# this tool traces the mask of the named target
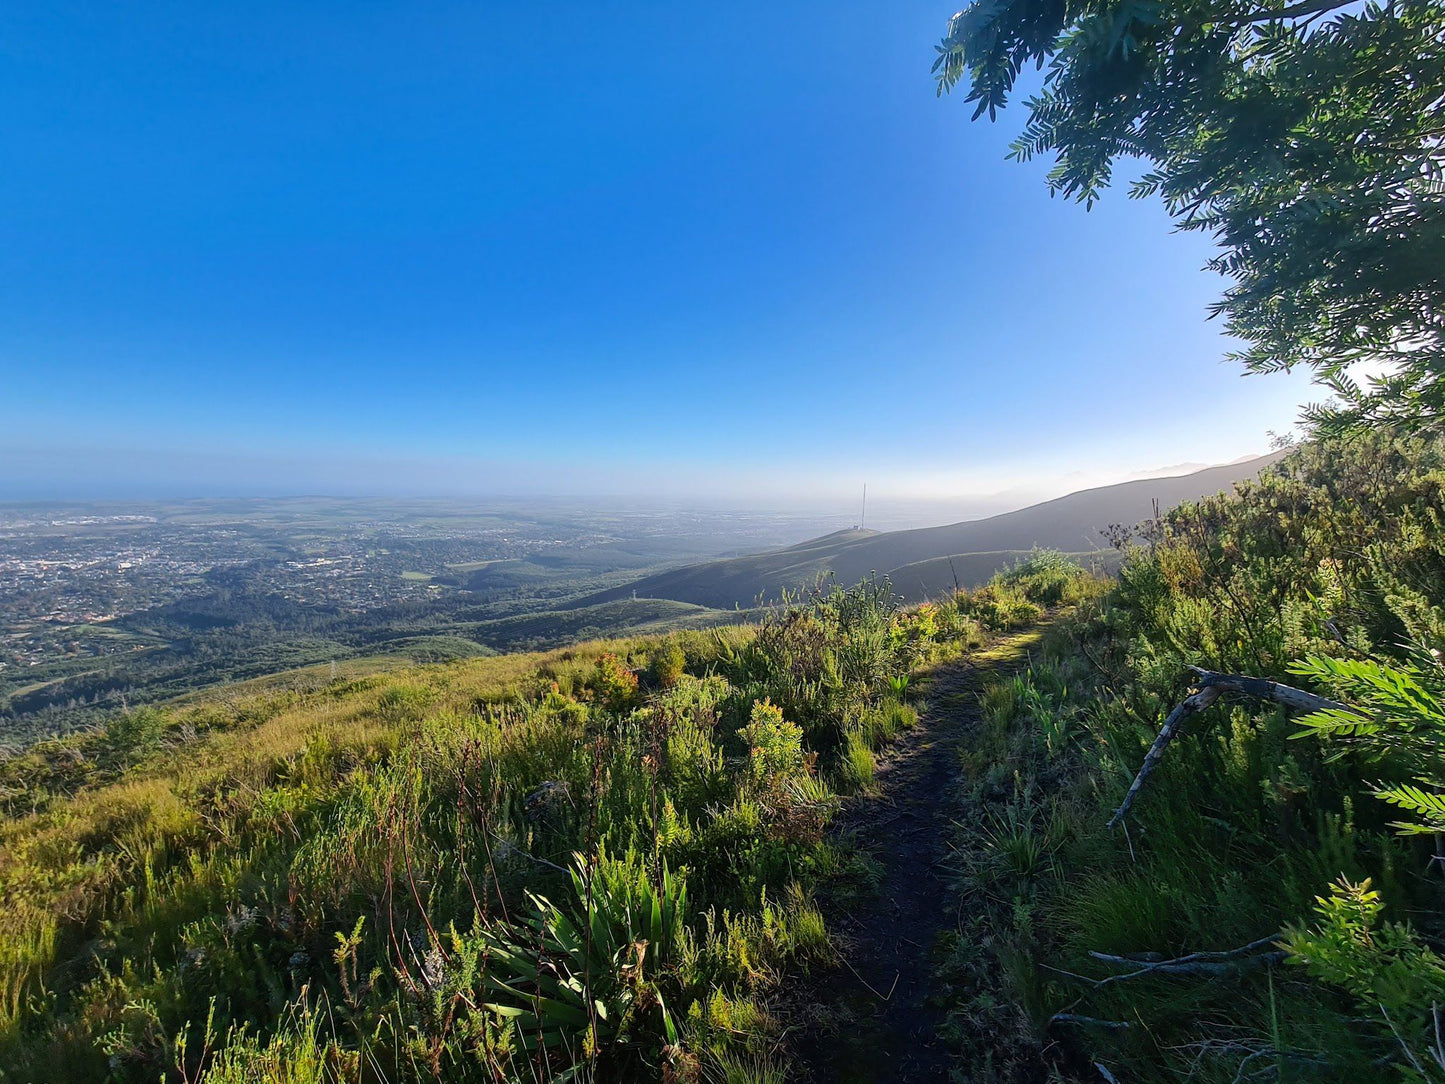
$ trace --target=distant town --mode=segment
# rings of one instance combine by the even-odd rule
[[[0,741],[86,726],[109,710],[226,680],[386,650],[402,650],[420,658],[552,642],[547,621],[530,620],[523,635],[504,619],[566,606],[569,600],[668,564],[785,544],[837,525],[824,518],[595,507],[461,507],[444,502],[308,499],[183,501],[139,505],[0,505]]]

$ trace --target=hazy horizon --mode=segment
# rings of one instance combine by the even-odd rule
[[[369,500],[533,507],[547,506],[670,509],[772,513],[790,511],[811,517],[835,516],[842,527],[856,523],[862,513],[863,482],[850,489],[817,486],[807,494],[780,491],[755,478],[753,487],[739,477],[734,487],[687,491],[677,484],[681,479],[635,478],[643,487],[608,490],[578,482],[604,483],[608,472],[560,471],[550,476],[528,475],[532,489],[505,487],[517,474],[485,464],[390,462],[349,476],[293,469],[284,485],[279,477],[261,478],[245,468],[257,466],[256,460],[199,457],[202,473],[165,478],[158,467],[168,464],[197,470],[196,458],[146,457],[139,463],[111,455],[106,474],[67,474],[62,468],[68,462],[90,470],[96,464],[84,454],[31,453],[30,457],[0,447],[0,505],[141,505],[174,501],[276,501],[310,499],[363,502]],[[986,488],[987,474],[978,476],[981,489],[928,495],[889,484],[885,476],[867,481],[866,524],[883,529],[931,525],[998,514],[1081,490],[1145,478],[1175,476],[1266,453],[1255,449],[1232,460],[1175,463],[1141,469],[1091,472],[1080,470],[1009,482],[1003,475],[997,488]],[[27,459],[52,477],[24,479]]]

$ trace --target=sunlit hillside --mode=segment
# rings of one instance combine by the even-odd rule
[[[244,1080],[291,1062],[321,1077],[527,1074],[527,1066],[587,1063],[630,1074],[647,1064],[761,1065],[780,1033],[765,1004],[786,971],[833,953],[813,891],[858,860],[825,835],[843,795],[868,789],[876,751],[917,719],[906,699],[911,668],[982,642],[986,626],[1037,614],[1027,572],[1013,585],[918,616],[900,611],[883,583],[831,594],[759,626],[588,644],[543,655],[505,655],[357,677],[312,672],[262,690],[119,714],[102,732],[40,745],[3,763],[4,1026],[0,1062],[15,1079],[153,1079],[158,1072]],[[535,937],[572,959],[538,974]],[[572,932],[579,903],[588,909],[589,944]]]

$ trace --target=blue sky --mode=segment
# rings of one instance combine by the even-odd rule
[[[537,4],[513,3],[77,4],[18,0],[0,17],[0,497],[246,492],[662,493],[703,498],[833,499],[868,480],[878,494],[954,497],[1017,488],[1060,489],[1180,462],[1214,462],[1265,449],[1267,428],[1288,428],[1309,386],[1297,377],[1241,378],[1205,310],[1221,284],[1202,270],[1207,241],[1172,233],[1161,207],[1114,194],[1092,212],[1048,196],[1039,166],[1003,160],[1021,114],[973,124],[963,98],[936,99],[928,69],[951,8],[934,3]]]

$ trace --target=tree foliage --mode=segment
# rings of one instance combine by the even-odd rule
[[[1046,69],[1041,91],[1027,100],[1028,120],[1011,157],[1057,156],[1048,180],[1052,190],[1091,205],[1111,182],[1118,157],[1141,159],[1146,171],[1132,186],[1133,196],[1160,195],[1180,228],[1213,234],[1221,249],[1209,265],[1232,280],[1214,310],[1244,345],[1234,356],[1255,373],[1305,366],[1336,396],[1334,404],[1310,409],[1313,421],[1330,431],[1365,423],[1432,424],[1445,414],[1445,112],[1445,5],[1438,0],[1394,0],[1361,4],[1332,0],[976,0],[951,19],[934,66],[941,94],[966,79],[976,118],[1004,107],[1027,65]],[[1349,371],[1360,362],[1372,376],[1358,378]]]
[[[1320,710],[1301,719],[1301,736],[1313,734],[1359,748],[1383,760],[1399,761],[1410,775],[1409,781],[1382,783],[1373,788],[1374,795],[1413,818],[1394,825],[1406,834],[1431,834],[1445,832],[1445,793],[1441,793],[1441,781],[1445,779],[1445,674],[1436,655],[1423,645],[1414,645],[1410,660],[1392,666],[1374,659],[1342,660],[1312,655],[1290,667],[1293,673],[1305,676],[1346,696],[1354,707]]]

